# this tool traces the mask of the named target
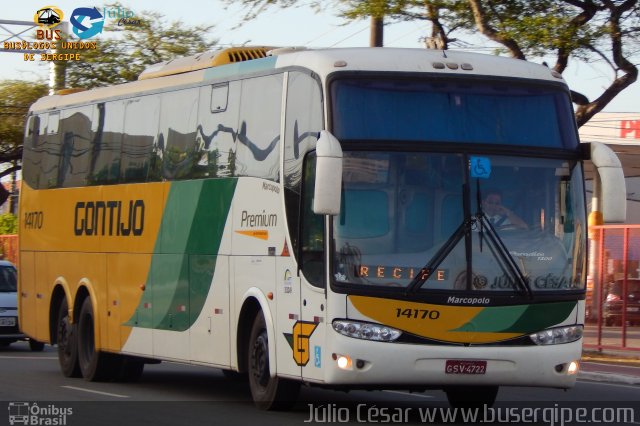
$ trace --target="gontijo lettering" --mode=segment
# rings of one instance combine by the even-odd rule
[[[145,205],[143,200],[130,200],[127,202],[113,200],[111,201],[81,201],[76,204],[74,214],[74,232],[76,236],[131,236],[141,236],[144,229],[144,225]]]

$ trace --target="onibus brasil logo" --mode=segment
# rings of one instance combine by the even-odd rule
[[[38,403],[22,402],[10,402],[8,406],[9,425],[14,425],[18,424],[25,425],[55,425],[62,426],[67,425],[68,417],[73,414],[73,409],[69,407],[58,407],[52,404],[48,404],[44,406],[39,406]]]

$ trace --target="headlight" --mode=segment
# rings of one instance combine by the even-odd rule
[[[393,328],[385,326],[361,322],[344,320],[335,320],[333,323],[333,327],[335,331],[346,336],[360,339],[378,341],[393,341],[399,338],[402,332]]]
[[[547,345],[569,343],[580,339],[583,334],[583,325],[575,325],[573,326],[562,327],[550,329],[535,333],[530,335],[531,340],[538,345]]]

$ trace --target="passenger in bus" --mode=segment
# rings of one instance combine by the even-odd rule
[[[516,214],[502,204],[502,195],[500,191],[496,190],[489,190],[485,195],[483,202],[483,209],[488,219],[496,230],[505,230],[528,229],[528,225]]]

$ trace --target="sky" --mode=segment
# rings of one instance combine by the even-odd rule
[[[169,21],[180,20],[189,25],[215,25],[209,36],[224,45],[257,45],[323,47],[366,47],[369,43],[369,20],[348,21],[338,16],[334,10],[316,14],[310,7],[294,7],[283,10],[277,7],[269,8],[255,20],[243,22],[247,9],[237,4],[230,6],[220,0],[192,0],[170,1],[146,0],[120,1],[123,6],[141,15],[144,10],[161,12]],[[612,81],[612,71],[602,64],[586,64],[573,60],[563,75],[572,89],[582,93],[591,99],[597,97]],[[0,14],[0,20],[32,21],[34,13],[45,6],[56,6],[67,15],[63,20],[68,20],[68,15],[77,7],[102,7],[102,2],[91,3],[83,0],[53,0],[49,3],[31,0],[7,1]],[[0,43],[0,79],[48,80],[48,65],[37,62],[25,62],[21,54],[4,52]],[[400,47],[423,48],[424,44],[420,39],[428,33],[430,27],[424,22],[387,23],[384,32],[384,44],[388,47]],[[619,95],[604,110],[610,112],[640,112],[640,82],[636,82]],[[469,47],[462,50],[492,54],[493,47],[485,38],[471,36],[465,41]],[[22,32],[26,27],[9,26],[0,24],[0,40],[5,41],[11,36],[7,30]],[[99,41],[100,35],[91,39]],[[30,30],[27,34],[33,34],[34,30]],[[27,40],[34,40],[32,35]]]

